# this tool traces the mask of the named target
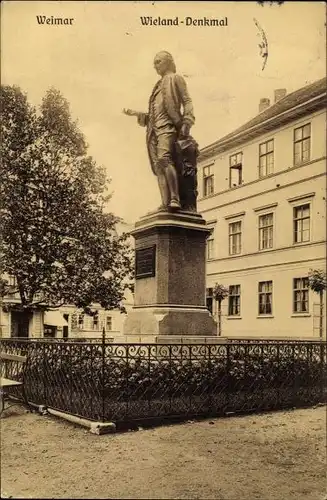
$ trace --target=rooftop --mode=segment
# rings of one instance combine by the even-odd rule
[[[269,120],[273,123],[273,119],[301,105],[321,96],[326,96],[327,77],[325,77],[319,80],[289,94],[279,100],[270,106],[240,127],[211,144],[201,149],[200,158],[216,153],[227,148],[234,140],[238,139],[238,142],[248,136],[248,135],[252,130],[254,135],[258,135],[261,129],[257,127],[261,124],[266,124]],[[326,106],[326,101],[324,98],[324,103]],[[254,133],[254,128],[258,132]]]

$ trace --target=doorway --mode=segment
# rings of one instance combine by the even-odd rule
[[[67,339],[69,334],[68,330],[69,318],[69,314],[63,314],[64,319],[66,320],[68,324],[64,326],[63,327],[63,338],[66,339]]]
[[[11,311],[11,337],[25,338],[29,338],[29,326],[32,315],[31,313],[24,311]]]

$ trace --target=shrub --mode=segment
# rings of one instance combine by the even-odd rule
[[[303,386],[308,387],[318,383],[322,375],[322,363],[318,354],[309,358],[306,352],[297,351],[295,355],[285,350],[283,357],[272,351],[263,354],[234,349],[228,359],[221,355],[210,359],[204,357],[191,360],[140,357],[134,358],[105,356],[103,363],[101,346],[93,346],[92,349],[41,349],[34,349],[30,354],[27,369],[27,378],[32,382],[44,383],[48,389],[64,390],[69,386],[73,386],[75,392],[79,392],[85,395],[103,394],[108,400],[153,399],[170,398],[184,396],[195,396],[207,393],[217,394],[221,392],[252,391],[256,389]]]

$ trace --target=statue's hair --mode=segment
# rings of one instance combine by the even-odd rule
[[[169,63],[169,69],[174,73],[176,73],[176,66],[172,55],[167,51],[161,51],[157,54],[163,54],[168,61]]]

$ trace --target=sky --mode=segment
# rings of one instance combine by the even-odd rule
[[[156,179],[149,166],[145,142],[145,129],[137,125],[135,118],[124,116],[121,110],[125,107],[146,112],[150,93],[158,78],[153,67],[153,58],[158,51],[165,50],[171,52],[176,62],[177,72],[185,77],[193,103],[196,120],[192,133],[201,148],[229,133],[257,114],[260,98],[267,97],[273,101],[274,89],[286,88],[288,93],[326,76],[326,8],[324,2],[286,2],[282,5],[261,5],[255,2],[225,2],[183,1],[176,2],[88,1],[2,1],[1,6],[1,84],[19,85],[33,105],[39,105],[46,91],[53,86],[61,91],[70,104],[73,118],[77,120],[89,146],[89,152],[97,162],[105,167],[111,180],[112,197],[109,209],[128,223],[132,223],[161,204]],[[194,19],[210,18],[227,19],[227,26],[142,26],[140,16],[183,19],[188,16]],[[38,25],[36,15],[74,19],[72,25]],[[263,71],[259,45],[261,38],[254,20],[258,22],[264,31],[268,42],[268,59]]]

